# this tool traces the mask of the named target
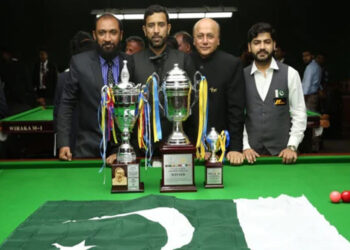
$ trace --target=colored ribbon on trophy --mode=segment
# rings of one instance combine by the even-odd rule
[[[146,83],[147,84],[151,79],[152,81],[152,91],[153,103],[152,112],[153,128],[154,142],[157,142],[162,139],[162,133],[160,120],[159,107],[158,87],[158,84],[157,75],[154,73],[149,77]]]
[[[198,133],[196,146],[197,150],[196,154],[197,158],[204,159],[205,153],[205,140],[207,127],[208,109],[208,86],[206,78],[203,75],[199,84],[199,118]]]
[[[100,152],[103,162],[103,163],[99,171],[101,174],[101,171],[105,168],[106,162],[106,153],[107,145],[106,147],[107,142],[106,137],[106,127],[105,122],[106,124],[106,120],[105,116],[106,116],[108,93],[107,95],[108,90],[108,86],[104,85],[101,90],[101,100],[98,112],[98,122],[100,129],[102,133],[102,138],[100,144]]]
[[[115,126],[114,119],[114,107],[115,101],[113,93],[113,86],[104,85],[101,90],[101,100],[99,109],[98,114],[98,121],[102,135],[100,146],[100,153],[103,160],[103,164],[99,172],[103,170],[106,164],[106,160],[107,142],[111,140],[111,132],[114,142],[117,143],[117,139]]]
[[[148,96],[148,85],[146,85],[142,91],[139,96],[139,104],[138,108],[140,113],[140,116],[138,122],[138,142],[139,148],[144,148],[145,150],[145,168],[150,165],[151,161],[152,153],[151,130],[150,115],[150,105],[145,96]]]
[[[219,136],[218,141],[219,146],[221,150],[221,156],[220,156],[218,161],[221,162],[223,161],[226,149],[227,148],[229,144],[230,138],[229,134],[227,130],[223,130]]]

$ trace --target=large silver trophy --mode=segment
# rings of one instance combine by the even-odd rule
[[[197,190],[194,182],[194,162],[195,146],[191,144],[188,138],[183,131],[182,122],[186,120],[191,113],[191,106],[193,106],[196,100],[191,103],[191,90],[195,91],[195,88],[191,84],[191,82],[186,73],[186,72],[179,68],[178,64],[174,64],[174,68],[168,72],[161,88],[164,99],[163,108],[166,116],[169,121],[173,122],[173,130],[166,142],[160,148],[163,160],[162,165],[162,171],[161,192],[171,192],[182,191],[193,192]]]
[[[124,60],[124,65],[121,74],[121,82],[113,87],[113,94],[115,99],[114,108],[115,121],[121,133],[121,144],[118,149],[117,156],[117,163],[112,165],[112,179],[117,171],[122,172],[119,168],[122,168],[127,176],[127,185],[112,186],[112,193],[113,191],[113,186],[115,192],[138,192],[143,191],[143,183],[139,183],[139,166],[136,162],[136,155],[134,150],[130,143],[130,135],[137,120],[138,114],[139,96],[141,92],[141,84],[135,84],[129,81],[129,73],[126,65],[128,61]]]
[[[220,136],[217,132],[214,127],[213,127],[207,136],[206,139],[208,146],[209,150],[211,154],[210,159],[206,161],[205,166],[205,182],[204,184],[205,188],[223,188],[223,167],[222,162],[218,161],[216,153],[221,149],[220,140]]]
[[[167,73],[165,80],[163,84],[162,89],[164,97],[164,111],[166,116],[168,120],[173,122],[173,130],[167,141],[168,145],[187,145],[191,143],[183,130],[182,123],[184,121],[188,118],[191,113],[191,109],[196,101],[196,97],[191,104],[191,91],[197,91],[191,84],[191,82],[186,73],[186,72],[179,68],[178,64],[174,64],[174,68]]]

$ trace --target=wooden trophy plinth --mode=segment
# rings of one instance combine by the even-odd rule
[[[120,163],[112,164],[111,168],[112,170],[112,179],[111,183],[112,183],[111,193],[127,193],[144,192],[144,183],[140,181],[140,168],[139,163],[135,162],[131,163],[125,164],[124,163]]]
[[[206,161],[205,166],[205,180],[204,187],[207,188],[224,188],[223,181],[223,166],[221,162],[212,163],[208,161]]]
[[[160,185],[160,192],[196,192],[197,190],[195,184],[194,167],[194,156],[196,151],[195,146],[191,144],[187,145],[174,145],[164,144],[160,147],[160,151],[162,155],[162,179]]]

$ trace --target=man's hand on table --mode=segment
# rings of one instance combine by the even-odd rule
[[[70,147],[66,146],[62,147],[61,147],[59,151],[59,159],[62,160],[67,161],[71,161],[72,159],[72,154],[70,150]]]
[[[295,163],[297,159],[297,152],[292,150],[292,149],[287,148],[283,150],[282,150],[278,156],[282,158],[282,162],[286,164],[288,164]]]
[[[231,163],[230,164],[236,165],[240,165],[242,164],[244,160],[244,156],[241,152],[235,151],[229,151],[226,156],[227,160]]]
[[[107,164],[107,165],[111,165],[115,162],[117,158],[117,154],[115,153],[113,154],[112,154],[109,156],[108,156],[106,160]]]
[[[256,158],[261,156],[256,152],[256,151],[250,148],[248,149],[243,150],[243,154],[244,158],[248,161],[248,163],[252,164],[256,162]]]

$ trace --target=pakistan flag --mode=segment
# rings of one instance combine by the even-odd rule
[[[59,249],[63,250],[74,249],[84,250],[89,249],[160,249],[164,250],[177,249],[197,249],[207,250],[229,249],[280,250],[325,249],[350,250],[350,244],[312,205],[305,196],[293,197],[282,195],[276,198],[271,198],[224,200],[184,200],[169,196],[152,195],[129,201],[57,201],[47,202],[18,227],[14,232],[3,244],[0,249],[21,250],[32,249],[38,250],[45,249]]]
[[[248,249],[243,233],[237,218],[236,207],[232,200],[217,200],[213,201],[201,200],[184,200],[169,196],[156,196],[152,195],[129,201],[58,201],[47,202],[33,214],[21,225],[14,232],[4,243],[0,248],[5,249],[111,249],[153,249],[237,249]]]

